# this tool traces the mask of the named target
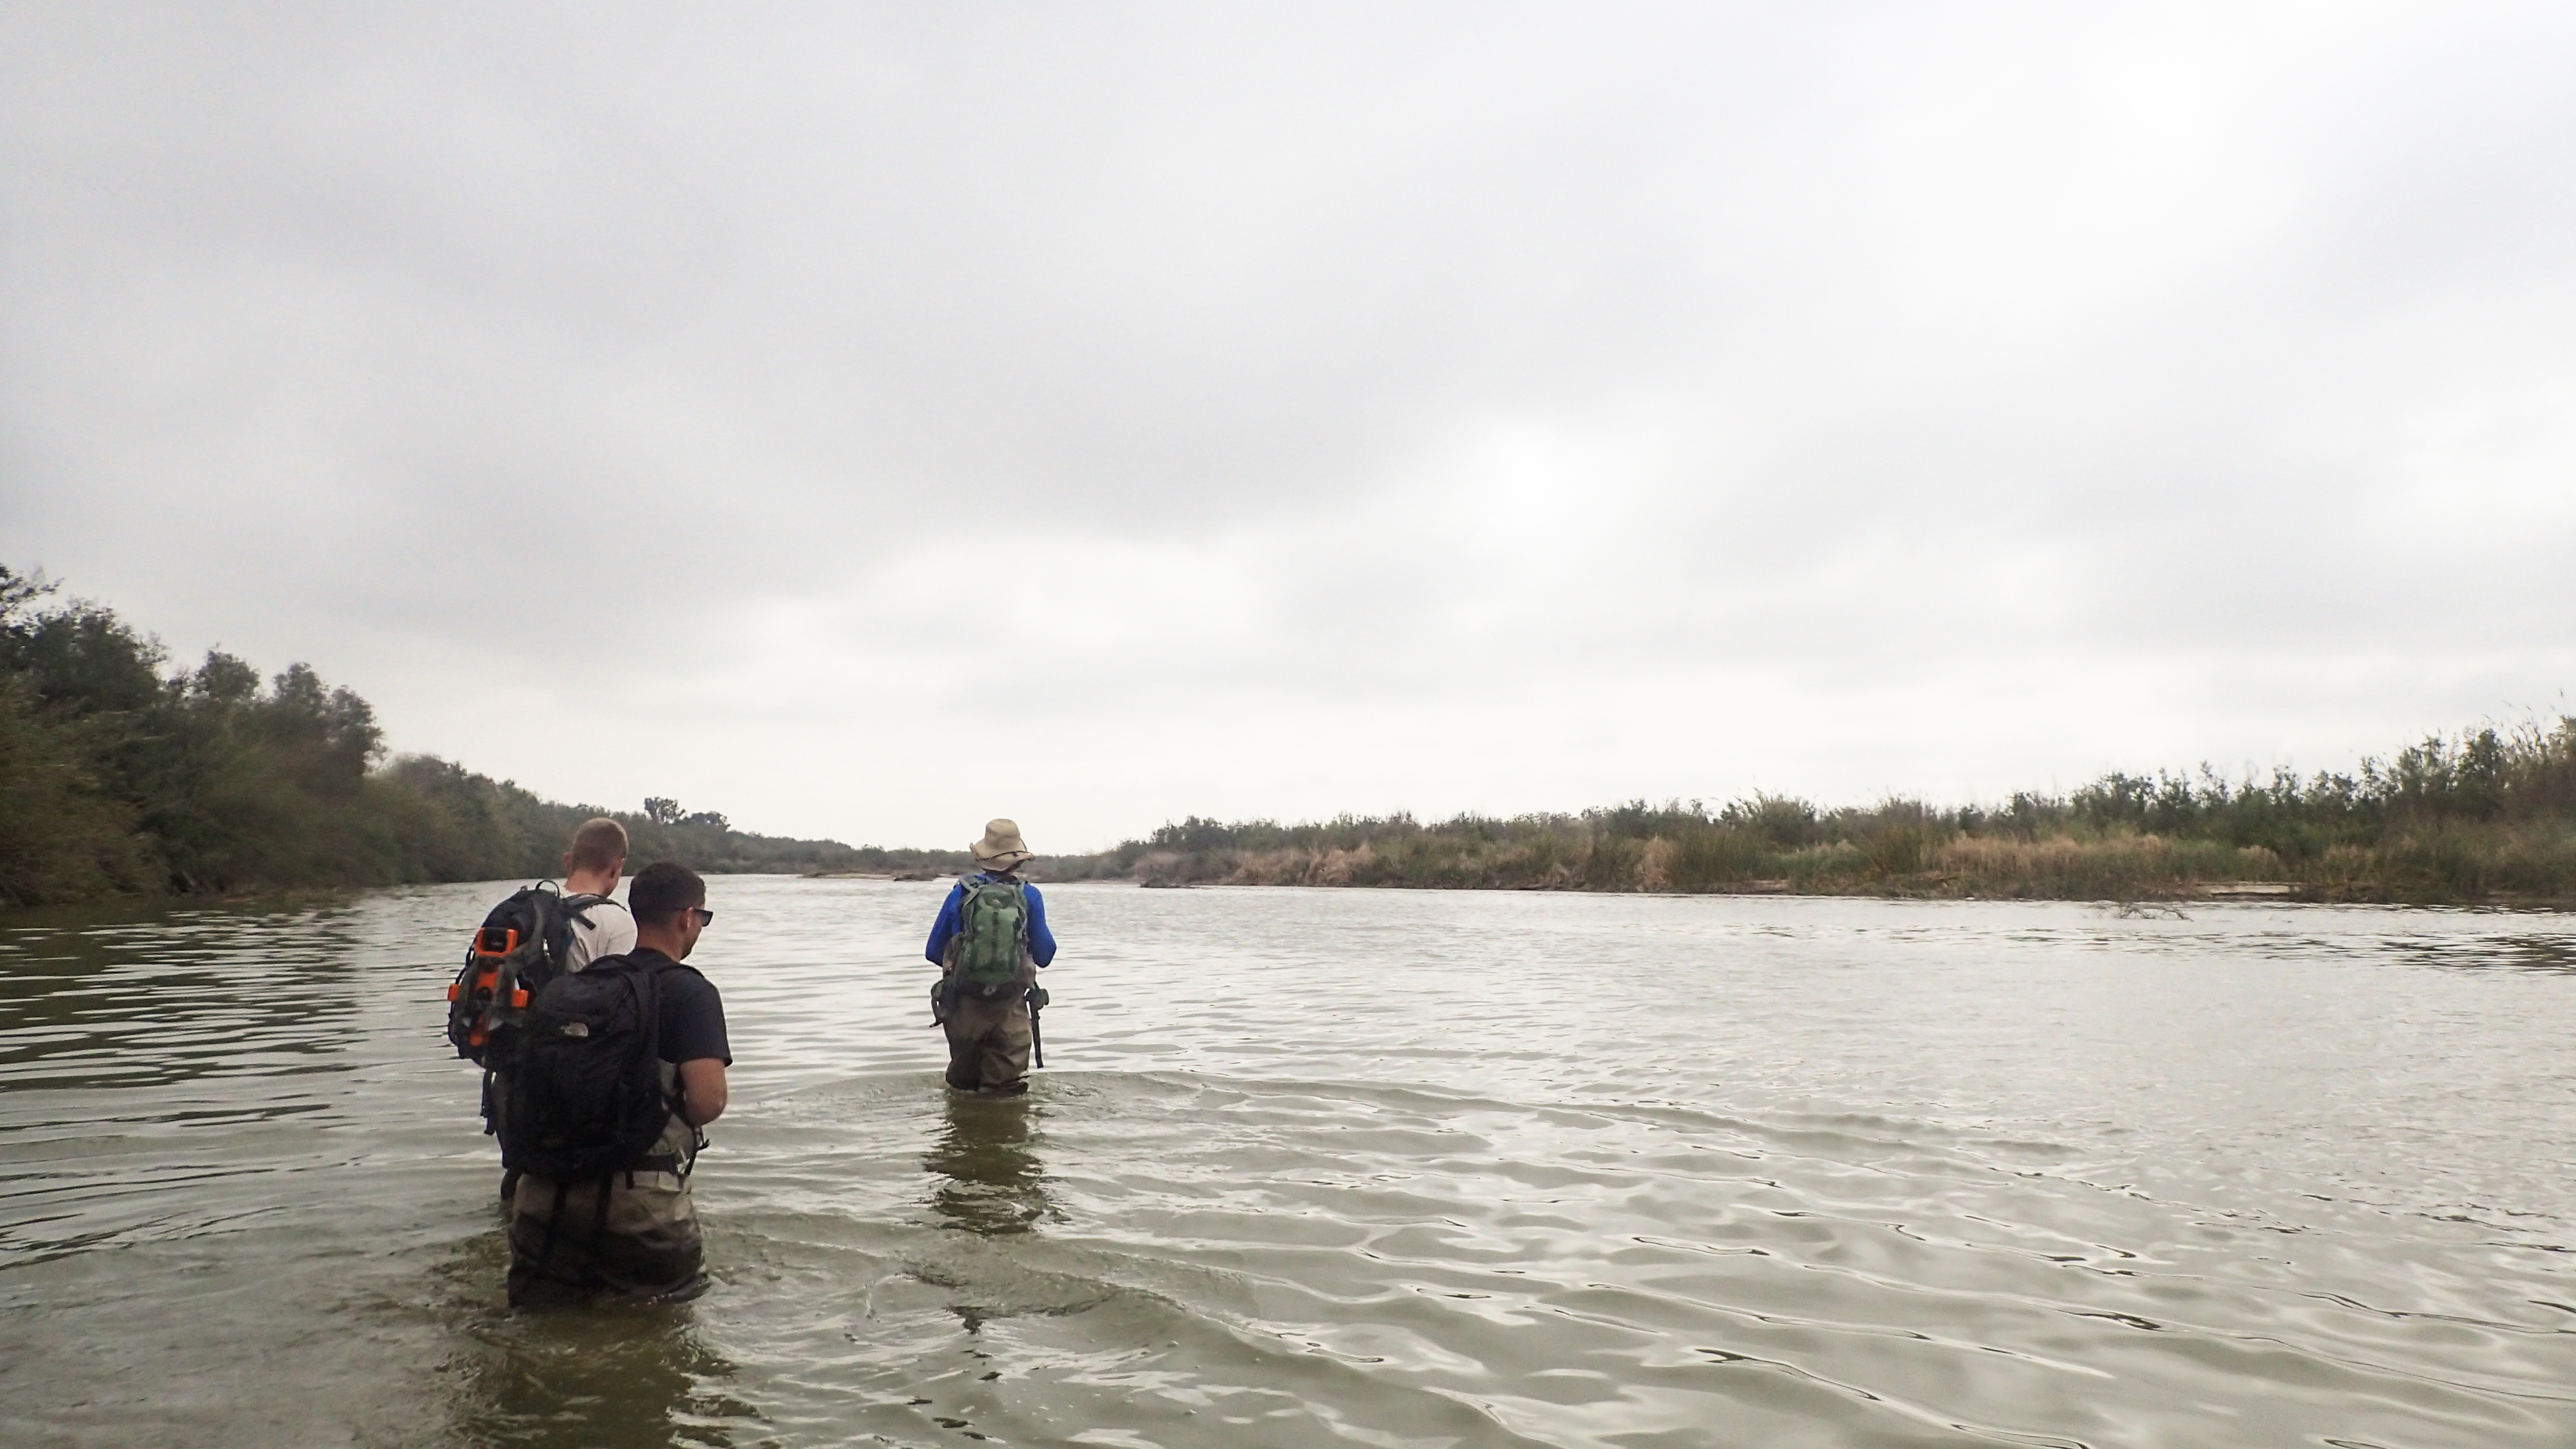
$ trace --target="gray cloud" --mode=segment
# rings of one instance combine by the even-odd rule
[[[935,842],[1002,808],[1084,845],[1182,813],[1567,808],[1619,795],[1913,789],[1960,797],[2162,762],[2339,764],[2415,730],[2554,700],[2571,671],[2576,272],[2563,245],[2576,201],[2576,32],[2548,8],[2180,7],[1855,7],[896,8],[21,7],[0,28],[0,517],[11,561],[45,563],[195,651],[218,641],[273,664],[304,657],[378,701],[397,739],[586,800],[672,792],[772,828]]]

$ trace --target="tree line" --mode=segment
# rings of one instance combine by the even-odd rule
[[[2098,899],[2186,895],[2220,882],[2269,883],[2314,899],[2576,901],[2576,718],[2440,734],[2347,771],[2229,779],[2213,771],[2109,774],[2065,794],[2016,793],[1999,806],[1941,806],[1907,798],[1833,809],[1799,797],[1759,794],[1726,803],[1636,801],[1584,811],[1420,822],[1406,814],[1290,824],[1186,818],[1096,855],[1041,857],[1031,868],[1041,879],[1135,879],[1143,882],[1687,891],[1743,889]],[[388,758],[368,702],[298,663],[271,677],[219,649],[187,668],[107,608],[0,565],[0,906],[98,897],[546,876],[580,820],[608,813],[628,826],[637,865],[667,858],[706,872],[942,872],[967,868],[964,852],[884,849],[743,833],[721,814],[653,796],[635,813],[563,804],[430,755]]]
[[[299,663],[265,679],[250,663],[217,649],[192,667],[171,668],[166,649],[101,603],[61,597],[53,583],[0,566],[0,906],[66,902],[105,896],[492,879],[552,875],[572,829],[592,815],[611,814],[629,828],[637,865],[665,859],[716,872],[867,868],[887,852],[739,832],[720,812],[686,811],[664,796],[631,813],[547,801],[518,786],[427,755],[389,759],[370,704]]]

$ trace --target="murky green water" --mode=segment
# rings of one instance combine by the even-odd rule
[[[473,1120],[474,1078],[439,1038],[445,973],[492,887],[386,892],[323,911],[0,920],[0,1443],[54,1445],[1748,1445],[2569,1446],[2576,1429],[2576,917],[2216,906],[2149,920],[2078,906],[1058,887],[1049,1070],[1024,1102],[953,1102],[940,1089],[918,946],[943,885],[719,879],[701,963],[728,996],[736,1098],[698,1177],[717,1288],[692,1306],[517,1317],[502,1311],[496,1158]]]

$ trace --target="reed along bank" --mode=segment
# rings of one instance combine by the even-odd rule
[[[2065,795],[2015,794],[2002,808],[1946,807],[1900,798],[1864,808],[1827,809],[1807,800],[1762,794],[1711,809],[1699,802],[1647,803],[1500,819],[1468,815],[1428,825],[1403,815],[1290,825],[1186,819],[1100,855],[1040,862],[1041,873],[1056,878],[1131,876],[1148,885],[1236,884],[1673,892],[1779,891],[1788,893],[2157,901],[2247,888],[2310,900],[2554,904],[2576,901],[2576,719],[2556,723],[2437,736],[2346,772],[2231,781],[2214,773],[2111,774]]]

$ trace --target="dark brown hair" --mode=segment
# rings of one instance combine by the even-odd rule
[[[661,925],[688,908],[703,905],[706,898],[706,887],[702,878],[686,867],[670,862],[659,862],[648,866],[634,877],[629,887],[628,905],[631,916],[640,924]]]
[[[629,837],[624,827],[614,819],[598,817],[587,821],[577,829],[570,844],[570,869],[584,871],[605,870],[623,861],[629,854]]]

